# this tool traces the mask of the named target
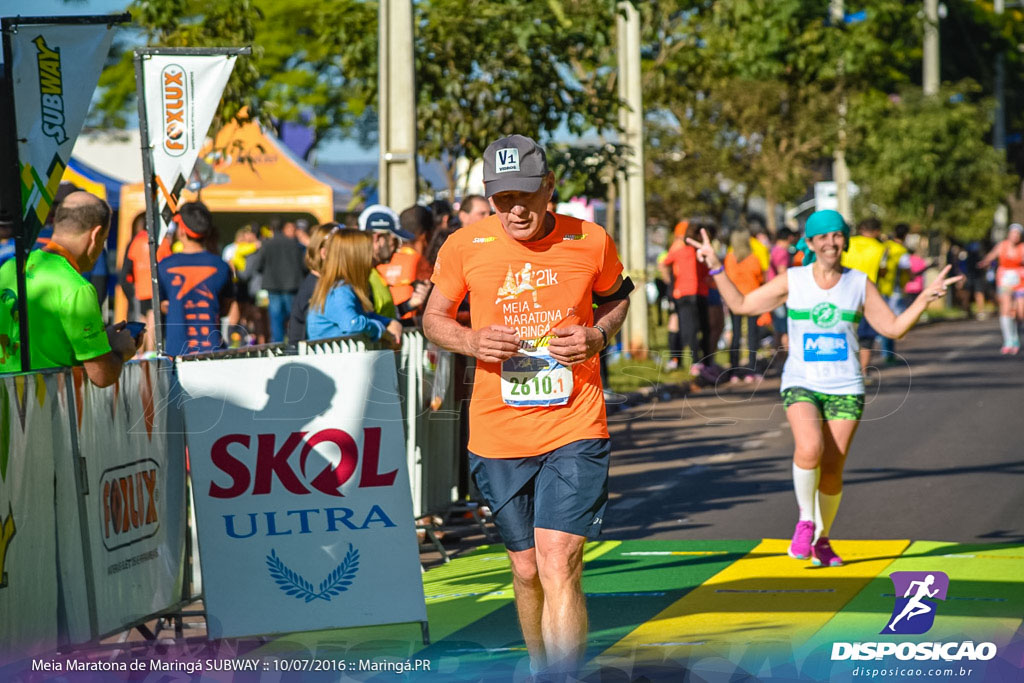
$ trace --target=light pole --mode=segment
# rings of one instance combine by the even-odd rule
[[[924,31],[922,76],[923,90],[924,96],[932,96],[938,94],[939,82],[939,4],[938,0],[924,0]]]
[[[852,222],[852,213],[848,189],[850,177],[845,158],[846,134],[846,119],[848,103],[843,87],[845,64],[841,56],[837,69],[839,73],[839,86],[841,90],[838,108],[838,138],[833,160],[833,179],[836,184],[836,192],[837,210],[847,222]],[[841,26],[845,20],[844,5],[843,0],[830,0],[830,21],[833,26]]]
[[[411,0],[381,0],[379,7],[379,70],[378,109],[379,155],[378,202],[400,212],[416,203],[417,196],[416,137],[416,92],[414,70],[414,50],[413,9]]]
[[[619,97],[627,106],[620,108],[619,117],[624,141],[629,147],[626,170],[619,176],[621,207],[619,237],[619,248],[625,268],[623,275],[631,277],[638,291],[628,312],[626,321],[622,329],[624,351],[632,358],[646,358],[649,349],[645,293],[646,275],[646,222],[644,176],[643,120],[640,57],[640,16],[632,3],[620,2],[617,20],[618,62],[619,72],[618,77]]]

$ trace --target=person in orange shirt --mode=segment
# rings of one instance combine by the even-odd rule
[[[632,283],[621,278],[622,266],[610,236],[597,224],[546,211],[555,184],[543,149],[529,137],[514,135],[494,141],[484,152],[484,184],[496,214],[453,233],[440,250],[432,278],[434,285],[423,319],[426,338],[443,348],[478,359],[470,408],[469,431],[470,469],[491,510],[511,560],[517,611],[533,672],[557,676],[574,673],[586,646],[587,616],[581,582],[583,541],[599,536],[606,506],[610,446],[598,355],[624,322]],[[456,320],[457,305],[468,292],[472,324],[467,328]]]
[[[428,261],[424,258],[423,253],[429,243],[433,228],[433,214],[428,208],[419,205],[415,205],[403,211],[399,216],[400,232],[405,240],[394,253],[389,262],[377,266],[378,271],[390,289],[394,303],[402,319],[411,321],[419,311],[429,293],[429,280],[432,268]]]
[[[121,286],[128,300],[138,302],[138,319],[146,324],[143,351],[155,351],[155,328],[152,297],[152,283],[149,240],[149,234],[146,228],[145,214],[140,213],[134,219],[132,225],[133,237],[125,252],[121,273]],[[171,254],[172,233],[168,232],[164,240],[157,246],[157,262]]]
[[[993,262],[998,262],[996,275],[997,295],[999,307],[1000,325],[1003,336],[1003,345],[1000,352],[1004,355],[1017,355],[1020,350],[1020,341],[1017,327],[1020,321],[1024,319],[1024,226],[1018,223],[1012,223],[1009,228],[1007,238],[995,246],[979,263],[979,268],[986,268]]]
[[[674,358],[681,358],[684,350],[688,347],[691,353],[690,373],[694,376],[699,376],[706,362],[711,362],[711,356],[707,298],[708,294],[708,268],[697,261],[695,249],[687,244],[685,239],[699,237],[699,228],[695,222],[683,221],[676,225],[674,241],[661,265],[662,273],[666,280],[672,282],[672,298],[676,309],[678,329],[674,340],[670,338],[670,352]]]
[[[759,346],[759,338],[757,318],[738,314],[730,310],[730,317],[732,328],[732,337],[730,347],[731,382],[752,382],[760,380],[761,376],[756,373],[756,352]],[[723,262],[726,274],[740,292],[744,294],[754,291],[764,283],[764,274],[759,257],[750,248],[750,233],[744,230],[734,230],[730,238],[731,248]],[[740,365],[740,346],[744,319],[747,327],[747,345],[748,359],[746,367]],[[736,373],[736,369],[741,369],[742,375]]]

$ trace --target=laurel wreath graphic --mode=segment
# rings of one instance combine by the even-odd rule
[[[349,543],[348,550],[342,562],[314,589],[313,584],[300,574],[287,567],[276,554],[276,550],[272,549],[270,554],[265,557],[269,573],[280,589],[288,595],[305,600],[308,604],[317,598],[330,602],[332,598],[349,589],[359,568],[359,552]]]

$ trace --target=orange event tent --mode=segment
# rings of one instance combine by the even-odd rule
[[[197,192],[183,190],[180,202],[201,200],[213,213],[263,213],[287,216],[310,215],[320,224],[334,219],[333,189],[315,177],[272,136],[265,133],[257,122],[251,122],[240,126],[232,122],[222,128],[214,141],[208,141],[198,157],[213,169],[213,182]],[[130,227],[135,217],[146,210],[142,182],[122,186],[118,227],[117,262],[119,269],[132,236]]]

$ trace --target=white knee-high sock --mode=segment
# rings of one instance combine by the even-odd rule
[[[1004,346],[1019,346],[1019,341],[1016,325],[1016,319],[1012,316],[1000,316],[1000,325],[1003,336]]]
[[[825,494],[819,491],[816,497],[816,503],[817,537],[828,537],[842,498],[842,491],[836,494]]]
[[[815,509],[815,498],[820,478],[820,466],[810,470],[801,468],[794,461],[793,468],[793,476],[794,488],[799,509],[799,521],[812,521],[816,520]]]

